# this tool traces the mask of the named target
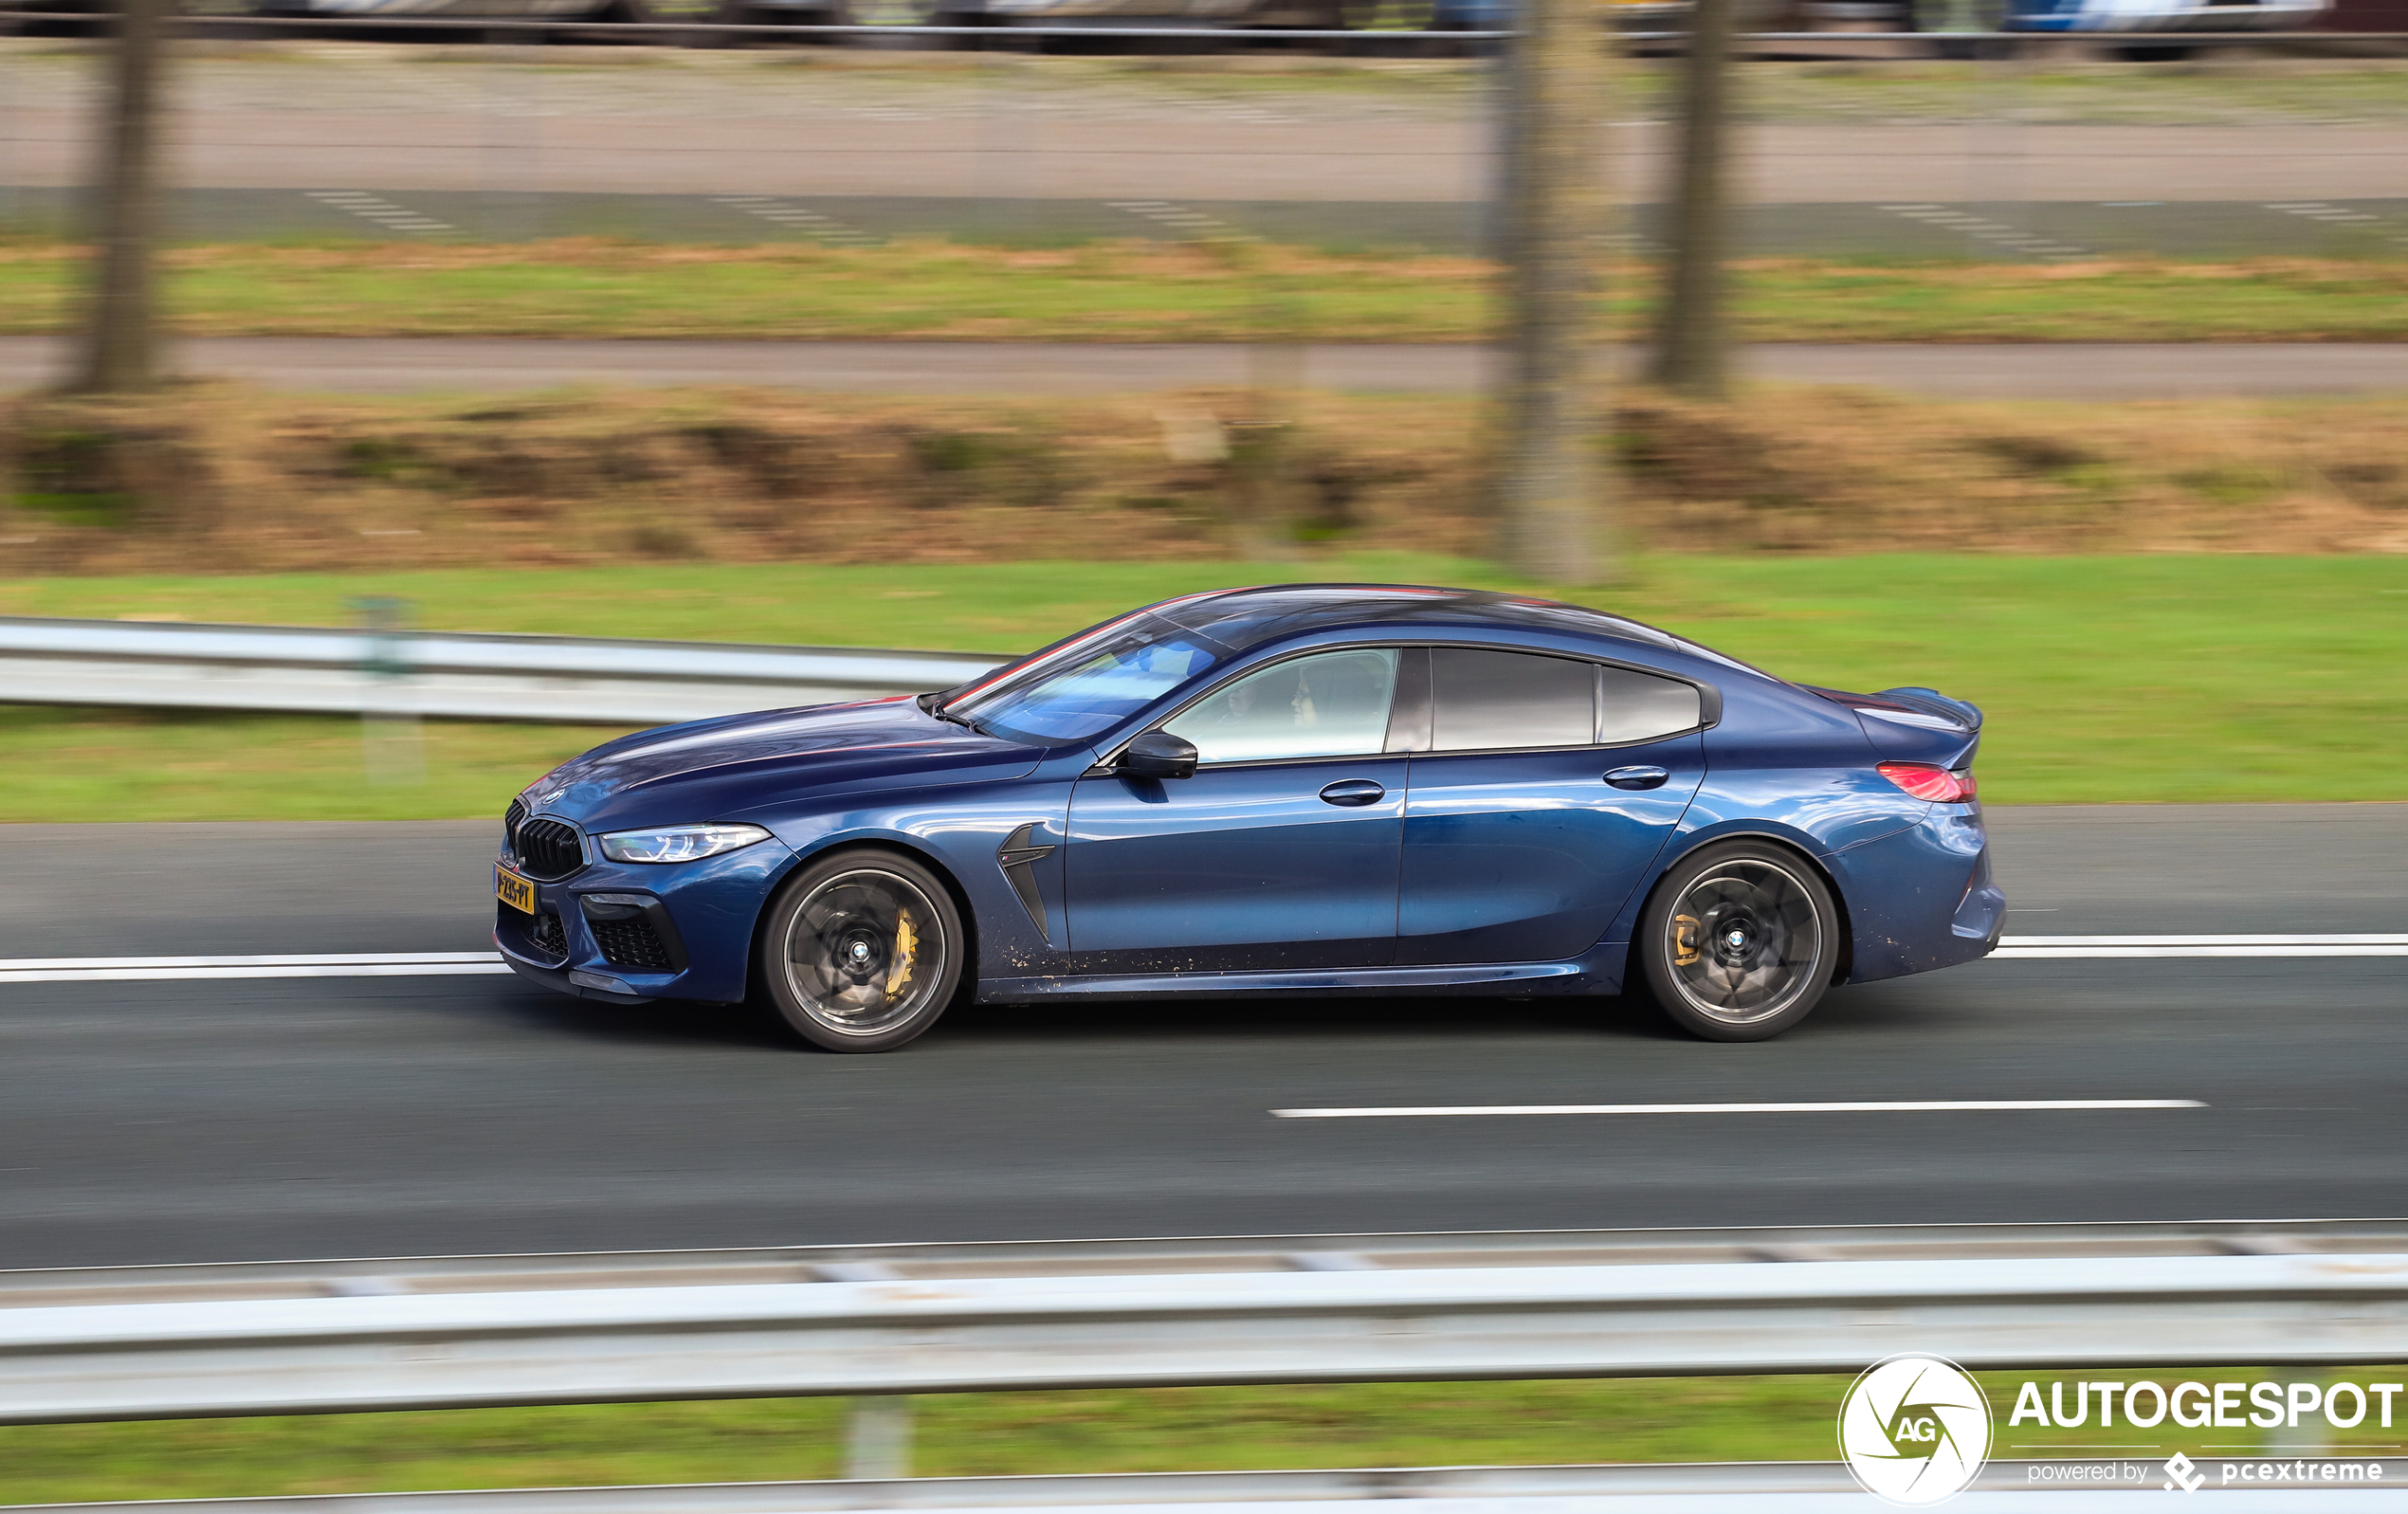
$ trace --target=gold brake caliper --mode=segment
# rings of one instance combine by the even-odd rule
[[[1692,965],[1701,958],[1696,937],[1702,923],[1697,918],[1685,915],[1675,915],[1673,936],[1674,964],[1681,966]]]
[[[893,998],[911,978],[917,948],[917,934],[908,913],[901,913],[899,917],[893,954],[894,964],[885,988],[885,995]]]

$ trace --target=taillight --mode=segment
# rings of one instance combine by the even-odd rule
[[[1977,783],[1970,770],[1961,773],[1934,765],[1909,762],[1885,762],[1878,765],[1878,771],[1896,786],[1918,798],[1938,803],[1970,803],[1976,798]]]

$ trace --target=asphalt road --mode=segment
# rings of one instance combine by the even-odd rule
[[[2408,1037],[2408,958],[2301,960],[1991,961],[1918,978],[1837,991],[1798,1032],[1760,1047],[1695,1044],[1626,1005],[1450,1000],[974,1010],[902,1054],[850,1059],[799,1051],[747,1011],[595,1007],[493,977],[12,985],[0,989],[0,1265],[987,1237],[1546,1226],[2257,1217],[2401,1213],[2399,1065]],[[483,939],[489,823],[387,826],[6,827],[12,865],[0,881],[0,956],[473,949]],[[1997,811],[1992,818],[2016,933],[2392,930],[2408,917],[2408,805]],[[1273,1107],[1405,1104],[2188,1097],[2207,1109],[1279,1122]]]
[[[1474,108],[1371,108],[1294,100],[1188,102],[1092,96],[1053,110],[968,95],[947,101],[835,98],[825,84],[767,94],[721,88],[648,100],[623,80],[590,77],[574,91],[496,102],[465,76],[455,95],[429,93],[424,76],[383,95],[356,76],[303,77],[286,69],[270,100],[212,93],[207,73],[187,82],[163,167],[167,183],[225,190],[373,190],[382,192],[527,192],[1339,202],[1477,202],[1491,192],[1496,123]],[[1742,122],[1733,129],[1729,193],[1741,204],[1996,200],[2280,202],[2402,196],[2408,129],[2396,121],[2127,123],[1983,121],[1984,105],[1967,101],[1973,119]],[[83,100],[46,93],[35,82],[9,111],[9,182],[27,188],[79,184],[89,168],[91,114]],[[1598,135],[1598,156],[1631,199],[1665,200],[1673,135],[1667,121],[1627,121]]]
[[[734,383],[825,392],[937,394],[1110,394],[1267,382],[1350,392],[1454,393],[1487,387],[1494,356],[1472,344],[1325,343],[1288,348],[1226,343],[1087,343],[499,338],[215,337],[176,342],[169,358],[179,370],[301,392],[374,394],[526,392],[594,383],[644,387]],[[2408,392],[2408,343],[1772,343],[1742,348],[1739,364],[1746,376],[1780,382],[1857,385],[1940,398],[2142,398]],[[0,392],[55,383],[67,374],[70,347],[63,337],[0,337]],[[1630,349],[1602,349],[1598,359],[1613,372],[1633,372],[1637,355]]]
[[[598,192],[500,189],[324,189],[175,186],[166,192],[164,217],[172,239],[204,243],[354,240],[510,242],[584,236],[705,245],[802,243],[858,247],[903,238],[944,238],[974,244],[1066,244],[1093,239],[1179,241],[1237,236],[1310,246],[1477,253],[1492,242],[1488,202],[1469,195],[1440,199],[1089,198],[952,192],[917,194]],[[2077,200],[2050,180],[2031,184],[2029,198],[1999,199],[2009,185],[1978,177],[1966,185],[1881,201],[1767,201],[1736,206],[1729,233],[1738,256],[2004,260],[2149,254],[2194,258],[2391,256],[2408,235],[2408,201],[2371,188],[2336,200],[2305,197]],[[0,187],[0,228],[38,234],[73,236],[81,224],[82,195],[68,187]],[[1621,208],[1622,233],[1646,251],[1668,236],[1668,207],[1647,202]]]

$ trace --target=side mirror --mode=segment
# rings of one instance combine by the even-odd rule
[[[1118,769],[1123,775],[1162,779],[1177,779],[1191,777],[1196,769],[1199,751],[1191,741],[1163,731],[1151,731],[1132,739],[1124,750]]]

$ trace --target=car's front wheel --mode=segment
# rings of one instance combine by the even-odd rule
[[[946,888],[929,870],[907,858],[885,851],[848,851],[808,865],[779,891],[761,939],[759,966],[766,992],[792,1030],[813,1045],[832,1051],[873,1052],[897,1048],[927,1031],[950,1004],[961,982],[966,939],[958,914]]]
[[[1754,1041],[1776,1036],[1807,1017],[1832,980],[1837,958],[1837,918],[1831,893],[1815,870],[1785,848],[1739,840],[1707,847],[1674,866],[1650,901],[1634,948],[1651,995],[1671,1020],[1695,1035],[1719,1041]]]

